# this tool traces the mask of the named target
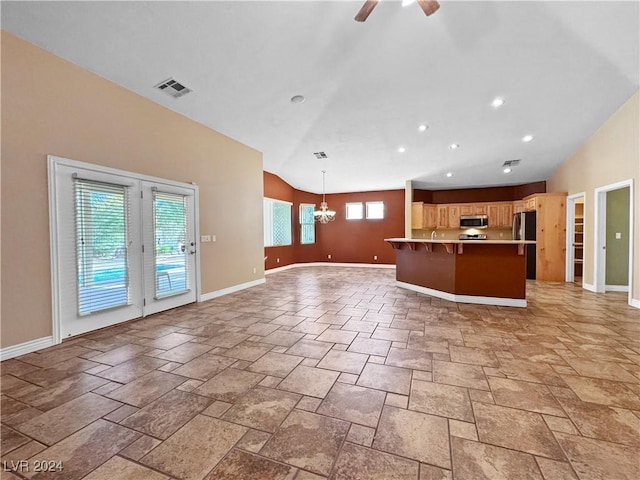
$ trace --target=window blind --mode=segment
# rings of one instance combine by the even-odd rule
[[[129,233],[128,229],[129,205],[127,187],[123,186],[76,178],[74,182],[77,280],[78,306],[78,315],[86,315],[99,311],[129,304],[129,276],[128,245]]]
[[[187,222],[189,217],[188,206],[185,195],[163,192],[154,189],[153,194],[154,255],[155,291],[155,298],[161,298],[181,294],[189,290],[191,281],[187,267],[188,257],[193,249],[189,242],[193,240],[188,238]]]

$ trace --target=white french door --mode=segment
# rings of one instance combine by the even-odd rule
[[[194,189],[153,182],[143,181],[142,186],[144,285],[144,313],[147,315],[196,301],[195,277],[196,259],[196,248],[195,227],[193,219],[194,206]]]
[[[197,187],[49,156],[49,171],[54,337],[55,341],[196,301],[197,295],[197,215]]]

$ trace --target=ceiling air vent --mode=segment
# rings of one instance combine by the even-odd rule
[[[519,165],[521,159],[517,159],[513,160],[510,160],[506,161],[503,163],[503,167],[513,167]]]
[[[172,78],[170,78],[156,85],[154,87],[166,93],[172,97],[177,98],[183,96],[192,91],[192,90],[186,87]]]
[[[314,152],[313,154],[316,158],[317,159],[324,159],[328,158],[325,152]]]

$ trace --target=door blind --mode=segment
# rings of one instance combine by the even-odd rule
[[[188,203],[185,195],[158,191],[154,189],[153,194],[154,255],[155,293],[155,299],[163,298],[184,293],[190,289],[190,282],[188,264],[188,257],[194,249],[193,239],[188,238]]]
[[[127,186],[123,186],[75,178],[74,183],[78,309],[79,315],[85,315],[111,308],[129,305],[129,263],[128,246],[129,234],[128,230],[129,206]]]

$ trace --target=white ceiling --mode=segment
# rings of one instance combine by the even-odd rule
[[[514,184],[544,180],[638,89],[640,82],[640,4],[636,2],[464,2],[443,0],[439,11],[427,18],[416,4],[405,7],[389,0],[381,2],[363,25],[352,20],[362,1],[224,2],[2,2],[2,28],[95,73],[263,152],[265,169],[278,175],[297,188],[318,193],[322,187],[321,170],[327,169],[327,193],[404,188],[405,180],[414,179],[420,187],[433,189]],[[194,90],[186,96],[176,100],[152,87],[171,76]],[[511,159],[523,159],[510,175],[502,174],[501,163]],[[505,97],[506,104],[496,111],[489,104],[495,96]],[[307,97],[302,105],[289,102],[296,93]],[[317,162],[312,152],[325,151],[329,159]],[[520,137],[531,133],[536,139],[525,145]],[[421,122],[430,126],[424,134],[416,129]],[[461,144],[455,152],[447,147],[451,143]],[[397,153],[398,146],[406,146],[406,153]]]

